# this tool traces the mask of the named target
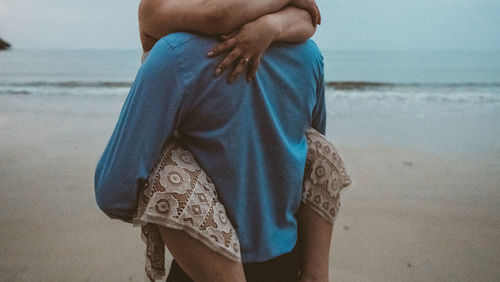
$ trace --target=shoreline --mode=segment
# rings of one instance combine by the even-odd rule
[[[335,145],[355,183],[342,192],[342,207],[335,225],[331,259],[331,277],[338,281],[419,281],[426,280],[491,281],[500,277],[500,242],[500,154],[487,142],[476,145],[486,151],[474,160],[444,151],[440,154],[418,148],[412,149],[412,135],[400,136],[398,143],[385,142],[376,132],[387,134],[386,119],[379,119],[376,113],[365,112],[366,118],[352,118],[347,110],[339,114],[329,105],[329,125],[327,135]],[[144,281],[144,256],[145,246],[140,237],[140,229],[105,216],[98,208],[94,200],[93,175],[95,165],[113,129],[125,96],[95,97],[61,96],[44,97],[5,95],[0,97],[0,195],[2,199],[0,222],[4,228],[0,240],[0,280],[85,281]],[[424,123],[420,129],[433,141],[442,142],[438,128]],[[412,125],[402,118],[398,126],[404,128]],[[428,116],[425,120],[439,122],[439,117]],[[400,127],[391,127],[393,133]],[[352,142],[360,137],[362,142]]]

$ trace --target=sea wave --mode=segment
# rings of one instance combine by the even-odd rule
[[[356,100],[363,101],[392,102],[406,102],[443,103],[500,103],[500,83],[477,83],[473,82],[459,83],[390,83],[368,82],[358,82],[349,81],[345,82],[330,82],[326,83],[327,91],[327,98],[335,100],[353,101]]]
[[[326,83],[327,99],[351,101],[356,100],[367,101],[408,101],[450,103],[500,103],[500,83],[477,83],[473,82],[455,83],[396,83],[353,81],[331,81]],[[61,95],[66,96],[70,95],[103,96],[125,96],[128,92],[133,82],[121,81],[33,81],[31,82],[0,83],[0,95],[49,95],[54,96]]]
[[[472,88],[500,88],[500,83],[491,83],[487,82],[483,83],[474,82],[454,83],[401,83],[379,82],[355,81],[333,81],[325,83],[327,88],[331,88],[339,90],[371,90],[376,89],[399,88],[453,88],[457,89]]]
[[[7,83],[0,83],[0,87],[57,87],[68,88],[91,87],[102,87],[106,88],[123,87],[130,87],[133,82],[115,81],[62,81],[58,82],[38,81],[32,82]]]
[[[403,83],[381,82],[359,81],[330,81],[325,83],[326,87],[341,90],[368,90],[394,88],[473,88],[496,87],[500,88],[500,83],[491,83],[487,82],[483,83],[474,82],[454,83]],[[133,83],[130,81],[53,81],[29,81],[31,82],[0,83],[0,87],[56,87],[69,88],[90,87],[117,88],[130,87]]]
[[[127,94],[133,82],[119,81],[55,81],[57,82],[49,81],[33,81],[30,82],[0,83],[0,95],[49,95],[53,96],[62,95],[66,96],[71,95],[123,95]]]

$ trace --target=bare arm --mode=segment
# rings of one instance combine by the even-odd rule
[[[331,239],[333,231],[333,225],[325,220],[312,209],[303,203],[300,207],[298,214],[299,230],[299,239],[301,242],[302,247],[301,268],[301,273],[300,282],[329,282],[329,260]]]
[[[230,51],[217,67],[215,71],[215,76],[219,75],[237,60],[239,60],[239,64],[228,78],[228,82],[232,82],[248,65],[247,80],[250,81],[255,75],[262,55],[272,42],[282,42],[297,43],[305,41],[313,35],[316,29],[309,12],[295,7],[289,6],[280,11],[262,16],[255,20],[242,26],[242,28],[213,49],[207,54],[210,56],[215,56],[223,52]]]
[[[314,0],[251,0],[253,1],[242,0],[141,0],[139,7],[139,24],[141,40],[144,51],[149,51],[158,39],[171,33],[181,31],[185,31],[196,32],[211,35],[219,35],[228,33],[238,28],[242,25],[264,15],[278,11],[288,5],[294,6],[308,11],[313,19],[314,26],[321,21],[319,10]]]
[[[264,16],[267,17],[270,23],[269,26],[274,26],[278,31],[277,35],[274,40],[274,42],[281,42],[296,43],[303,42],[313,36],[316,30],[316,26],[312,20],[309,12],[302,9],[290,6],[278,12]]]
[[[215,35],[222,34],[230,32],[245,23],[251,21],[260,16],[280,10],[291,2],[291,0],[253,0],[251,1],[243,0],[149,0],[141,0],[139,7],[139,20],[141,35],[141,40],[146,39],[158,39],[173,32],[182,31],[189,31]]]

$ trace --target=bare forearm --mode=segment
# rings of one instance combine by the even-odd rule
[[[139,21],[141,32],[146,34],[151,37],[157,39],[174,32],[183,31],[188,31],[214,35],[224,34],[232,31],[240,26],[261,16],[278,11],[290,3],[291,0],[254,0],[252,1],[242,0],[142,0],[139,6]]]
[[[254,0],[250,1],[246,0],[233,0],[229,1],[225,0],[220,0],[222,1],[229,2],[227,7],[224,9],[227,15],[223,15],[224,19],[229,19],[229,21],[226,20],[223,24],[228,26],[223,27],[229,32],[248,22],[252,21],[264,15],[273,13],[279,11],[288,5],[292,0]]]
[[[301,271],[302,275],[300,281],[306,281],[327,282],[329,274],[329,258],[331,238],[333,230],[333,225],[325,220],[312,209],[303,203],[298,211],[299,233],[299,239],[302,245]]]
[[[289,6],[278,12],[266,15],[263,17],[267,17],[271,27],[277,28],[278,32],[274,42],[280,42],[297,43],[306,41],[308,39],[315,33],[316,27],[314,26],[309,12],[292,6]]]

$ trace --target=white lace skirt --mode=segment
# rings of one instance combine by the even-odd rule
[[[219,200],[213,183],[180,140],[172,137],[165,145],[159,160],[139,194],[138,212],[134,220],[134,226],[141,226],[141,236],[146,244],[146,274],[152,280],[163,279],[165,275],[164,259],[165,247],[157,225],[184,231],[214,251],[219,253],[234,261],[241,261],[240,246],[234,227],[228,219],[224,207]],[[306,132],[308,150],[303,185],[302,202],[310,207],[320,216],[329,222],[333,223],[340,207],[339,192],[353,182],[345,170],[343,162],[333,145],[321,134],[312,128]]]

